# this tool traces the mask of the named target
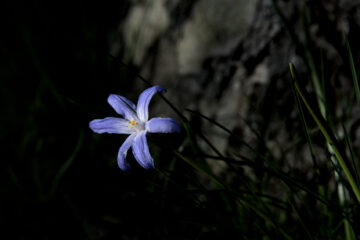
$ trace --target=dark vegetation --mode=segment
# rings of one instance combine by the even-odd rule
[[[356,77],[359,68],[360,38],[359,1],[275,1],[271,4],[258,0],[256,6],[258,16],[239,39],[235,38],[232,50],[204,56],[198,72],[183,74],[170,70],[171,60],[165,66],[161,60],[161,50],[165,40],[169,51],[177,44],[182,35],[178,32],[189,21],[193,21],[198,1],[167,1],[171,18],[168,28],[158,36],[146,50],[145,56],[140,65],[130,58],[125,61],[127,46],[121,32],[133,4],[145,5],[143,1],[77,2],[43,2],[34,0],[2,3],[2,36],[0,40],[0,99],[1,106],[0,129],[1,156],[0,167],[0,219],[2,239],[300,239],[359,239],[359,203],[340,165],[329,159],[336,156],[328,151],[327,140],[302,101],[289,76],[288,63],[293,62],[296,69],[296,78],[310,105],[320,117],[319,95],[314,86],[314,75],[318,79],[323,97],[320,101],[326,106],[325,123],[336,140],[358,187],[359,185],[359,103],[356,98]],[[149,171],[140,168],[129,153],[132,171],[124,173],[116,166],[116,153],[126,136],[119,135],[97,135],[89,130],[89,120],[116,115],[106,101],[109,93],[117,93],[134,101],[147,84],[144,80],[170,88],[165,96],[181,115],[176,117],[183,126],[182,135],[150,135],[150,146],[157,168]],[[223,118],[236,120],[229,125],[221,121],[220,112],[236,102],[230,93],[236,80],[243,88],[236,94],[241,116]],[[154,113],[177,115],[162,97],[155,97]],[[266,81],[252,82],[260,64],[267,65]],[[345,188],[344,201],[339,200],[338,183]],[[120,46],[116,54],[109,54],[116,40]],[[215,35],[215,39],[222,43],[222,35]],[[351,51],[347,49],[346,38],[350,41]],[[216,47],[228,49],[217,42]],[[351,65],[350,51],[355,65]],[[241,67],[245,70],[239,75],[238,71]]]

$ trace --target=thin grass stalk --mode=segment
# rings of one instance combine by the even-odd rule
[[[346,46],[348,51],[350,66],[353,80],[355,93],[356,94],[356,98],[359,106],[360,106],[360,90],[358,81],[358,77],[355,66],[354,62],[350,45],[347,39],[346,40]]]
[[[325,120],[327,119],[326,104],[325,95],[323,91],[325,88],[322,89],[321,85],[325,86],[324,85],[323,70],[323,61],[321,67],[322,72],[321,73],[322,81],[320,81],[318,73],[316,69],[314,61],[311,53],[308,46],[309,32],[308,16],[307,7],[305,3],[303,11],[303,26],[305,34],[305,47],[304,45],[305,52],[305,56],[309,67],[311,71],[311,77],[313,86],[315,91],[319,109],[322,116]],[[344,206],[346,199],[348,199],[349,195],[348,191],[340,180],[339,174],[335,170],[335,179],[337,183],[337,190],[338,196],[341,206]],[[336,165],[336,160],[333,154],[334,152],[332,146],[327,143],[327,148],[330,153],[330,160]],[[348,233],[347,229],[351,228],[348,221],[345,219],[345,234],[347,240],[354,239]],[[358,97],[359,95],[358,99],[360,99],[360,95],[357,91]],[[342,131],[341,127],[338,131]]]
[[[295,87],[298,93],[309,112],[312,117],[315,121],[319,128],[323,134],[328,144],[331,148],[339,163],[346,176],[355,195],[359,203],[360,203],[360,191],[350,171],[345,162],[343,154],[339,150],[337,142],[335,138],[326,127],[324,123],[325,123],[325,120],[320,116],[318,117],[313,110],[307,101],[307,100],[301,90],[295,78],[294,69],[293,65],[291,63],[290,66],[290,70],[292,77],[293,78]]]

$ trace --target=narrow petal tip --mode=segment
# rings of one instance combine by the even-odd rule
[[[155,167],[153,161],[152,164],[143,165],[143,168],[148,170],[156,168]]]
[[[159,85],[155,85],[154,88],[155,88],[157,92],[165,93],[167,90],[163,87]]]
[[[131,170],[131,168],[129,164],[125,165],[121,165],[118,163],[119,168],[124,172],[127,172]]]
[[[89,122],[89,127],[93,132],[98,133],[103,133],[99,130],[98,126],[100,121],[100,119],[96,119]]]

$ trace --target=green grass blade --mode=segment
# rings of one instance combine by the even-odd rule
[[[359,185],[360,184],[359,171],[359,165],[358,161],[354,160],[356,159],[353,147],[348,133],[346,130],[345,126],[342,123],[343,130],[344,128],[343,132],[346,134],[344,135],[346,144],[349,150],[351,162],[354,174],[355,174],[356,183]]]
[[[346,40],[346,44],[348,52],[350,65],[352,76],[354,84],[354,87],[358,104],[360,107],[360,92],[358,80],[357,72],[355,68],[354,60],[352,54],[351,48],[349,43],[347,38]]]
[[[294,81],[290,81],[290,85],[293,93],[297,108],[299,115],[301,119],[302,127],[303,127],[307,143],[308,143],[309,148],[311,155],[311,159],[312,157],[313,164],[316,170],[318,170],[317,164],[315,156],[313,149],[312,143],[309,132],[308,127],[306,122],[305,117],[301,104],[299,97],[297,93],[294,85]],[[295,74],[292,74],[290,70],[290,79],[295,79]]]
[[[339,145],[337,141],[333,135],[330,129],[327,125],[325,121],[320,115],[316,114],[308,102],[303,92],[295,79],[294,68],[292,64],[290,64],[290,70],[294,80],[294,85],[299,95],[309,112],[312,117],[318,126],[325,138],[328,144],[329,144],[333,151],[339,163],[347,178],[356,197],[359,203],[360,203],[360,191],[348,167],[345,162],[345,157],[344,153],[342,153],[339,147]]]

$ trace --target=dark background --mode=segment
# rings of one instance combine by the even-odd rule
[[[116,115],[106,101],[109,93],[118,93],[136,102],[139,93],[148,86],[136,75],[141,74],[153,84],[160,84],[168,88],[168,97],[179,109],[192,108],[225,123],[251,143],[254,139],[248,136],[237,115],[244,116],[275,149],[293,139],[302,126],[294,121],[294,107],[291,93],[288,86],[287,65],[290,60],[294,62],[301,76],[306,76],[308,68],[302,49],[297,41],[309,40],[308,46],[319,70],[320,56],[325,56],[326,76],[333,89],[328,99],[341,99],[334,106],[335,111],[343,107],[352,85],[347,53],[344,43],[344,35],[348,36],[356,61],[359,53],[359,1],[278,1],[280,9],[284,12],[290,32],[270,1],[255,1],[252,20],[241,26],[234,26],[242,21],[221,21],[221,16],[227,16],[226,11],[208,27],[210,34],[205,36],[208,50],[200,54],[200,49],[188,50],[198,59],[191,70],[181,70],[174,49],[184,36],[185,24],[196,21],[199,11],[209,13],[203,1],[165,1],[170,18],[167,28],[153,38],[150,45],[143,47],[145,55],[141,60],[125,59],[127,51],[124,26],[133,6],[145,6],[147,1],[76,1],[45,2],[35,1],[9,1],[1,3],[0,72],[0,150],[1,154],[0,169],[0,221],[3,239],[181,239],[237,238],[243,235],[226,222],[233,217],[230,213],[218,211],[221,197],[206,192],[209,199],[205,207],[198,199],[205,184],[186,163],[175,159],[170,151],[162,149],[161,143],[169,142],[175,146],[180,146],[185,136],[151,136],[155,143],[151,147],[153,157],[157,159],[158,170],[145,171],[137,165],[130,153],[128,157],[133,169],[125,174],[116,166],[116,153],[125,137],[120,135],[96,135],[88,127],[89,120]],[[236,143],[221,138],[204,124],[204,128],[223,152],[237,147]],[[154,102],[154,112],[172,116],[177,116],[159,97]],[[302,30],[302,11],[307,2],[309,23]],[[355,142],[358,115],[355,111],[350,124]],[[308,160],[297,171],[306,178]],[[292,157],[285,164],[296,168],[299,164]],[[255,230],[248,230],[248,236],[258,236]],[[115,53],[110,53],[115,43],[120,46]],[[241,90],[234,94],[236,82],[240,84]],[[231,9],[231,1],[226,2]]]

